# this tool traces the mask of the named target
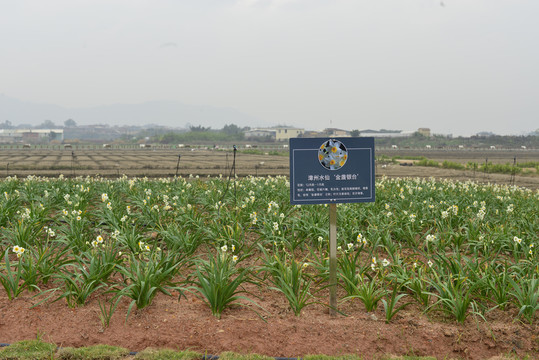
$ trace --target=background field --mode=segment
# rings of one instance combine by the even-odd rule
[[[153,148],[143,149],[134,147],[105,149],[94,146],[66,149],[59,146],[55,148],[0,148],[0,177],[12,176],[25,177],[29,175],[56,177],[61,174],[68,176],[100,175],[107,177],[117,177],[125,174],[130,177],[137,176],[158,177],[198,175],[202,176],[231,175],[234,161],[234,153],[232,149],[225,150]],[[392,177],[425,177],[448,178],[498,183],[510,183],[535,189],[539,188],[539,178],[538,174],[518,175],[513,178],[510,174],[487,174],[478,172],[415,166],[400,166],[414,163],[413,158],[423,157],[439,162],[448,161],[463,164],[474,162],[480,164],[487,162],[494,164],[513,164],[515,158],[517,163],[539,161],[539,149],[528,150],[426,149],[404,149],[376,148],[377,159],[401,157],[400,164],[381,161],[377,161],[376,175]],[[289,175],[289,162],[287,149],[269,148],[241,149],[236,152],[235,173],[239,176]]]

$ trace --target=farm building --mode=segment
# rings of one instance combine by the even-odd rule
[[[17,143],[21,142],[26,143],[48,143],[52,141],[57,141],[62,142],[64,138],[63,129],[0,129],[0,143]]]
[[[416,131],[420,134],[426,137],[430,137],[431,136],[431,132],[430,128],[420,128]]]
[[[245,138],[270,138],[276,141],[286,141],[292,138],[298,137],[302,135],[305,131],[304,129],[291,127],[274,127],[270,128],[262,128],[252,129],[245,132]]]
[[[333,137],[350,137],[350,132],[346,130],[342,129],[334,128],[327,128],[320,132],[320,135],[324,136]]]

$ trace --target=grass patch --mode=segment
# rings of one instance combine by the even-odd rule
[[[415,356],[411,355],[413,356],[392,356],[382,357],[381,360],[436,360],[436,358],[435,357],[425,356]],[[449,360],[453,360],[451,359],[446,359]]]
[[[307,355],[302,358],[304,360],[362,360],[363,358],[362,356],[350,354],[338,356],[332,356],[320,354],[321,355]]]
[[[465,170],[465,165],[459,163],[448,161],[443,161],[442,166],[442,168],[449,169]]]
[[[79,359],[88,359],[111,360],[120,359],[125,357],[129,354],[129,350],[124,348],[106,345],[97,345],[91,346],[78,348],[68,347],[59,349],[56,358],[65,360],[72,359],[74,360]]]
[[[439,167],[440,166],[439,162],[432,160],[426,159],[428,158],[424,158],[414,164],[420,166],[435,167]]]
[[[224,352],[219,355],[219,360],[274,360],[274,358],[272,357],[256,354],[240,354],[232,352]]]
[[[33,359],[37,360],[42,359],[49,359],[54,358],[54,354],[56,350],[57,346],[54,344],[46,343],[39,340],[22,340],[24,341],[17,342],[11,345],[0,350],[0,359],[7,359],[11,360],[18,359]]]
[[[170,349],[158,349],[148,348],[136,354],[135,359],[148,360],[199,360],[203,358],[203,355],[194,351],[187,350],[183,351],[177,351]]]

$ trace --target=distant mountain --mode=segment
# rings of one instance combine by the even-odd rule
[[[11,98],[0,94],[0,123],[9,120],[15,126],[22,124],[38,125],[49,119],[58,126],[62,126],[67,119],[73,119],[79,125],[101,124],[116,125],[132,125],[141,126],[147,124],[156,124],[164,126],[183,128],[189,125],[209,127],[213,129],[219,129],[228,124],[235,124],[239,126],[271,126],[251,116],[231,108],[224,108],[201,105],[189,105],[173,101],[155,101],[138,104],[116,104],[86,108],[76,108],[70,109],[55,105],[26,102]]]

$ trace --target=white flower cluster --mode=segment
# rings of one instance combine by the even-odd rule
[[[25,248],[17,246],[18,245],[15,245],[12,250],[16,253],[18,258],[20,258],[24,253],[26,251]]]
[[[104,241],[102,236],[100,235],[98,235],[96,239],[97,240],[92,241],[91,245],[95,248],[103,244]]]
[[[360,232],[357,236],[357,242],[361,242],[365,247],[367,244],[367,240]]]

